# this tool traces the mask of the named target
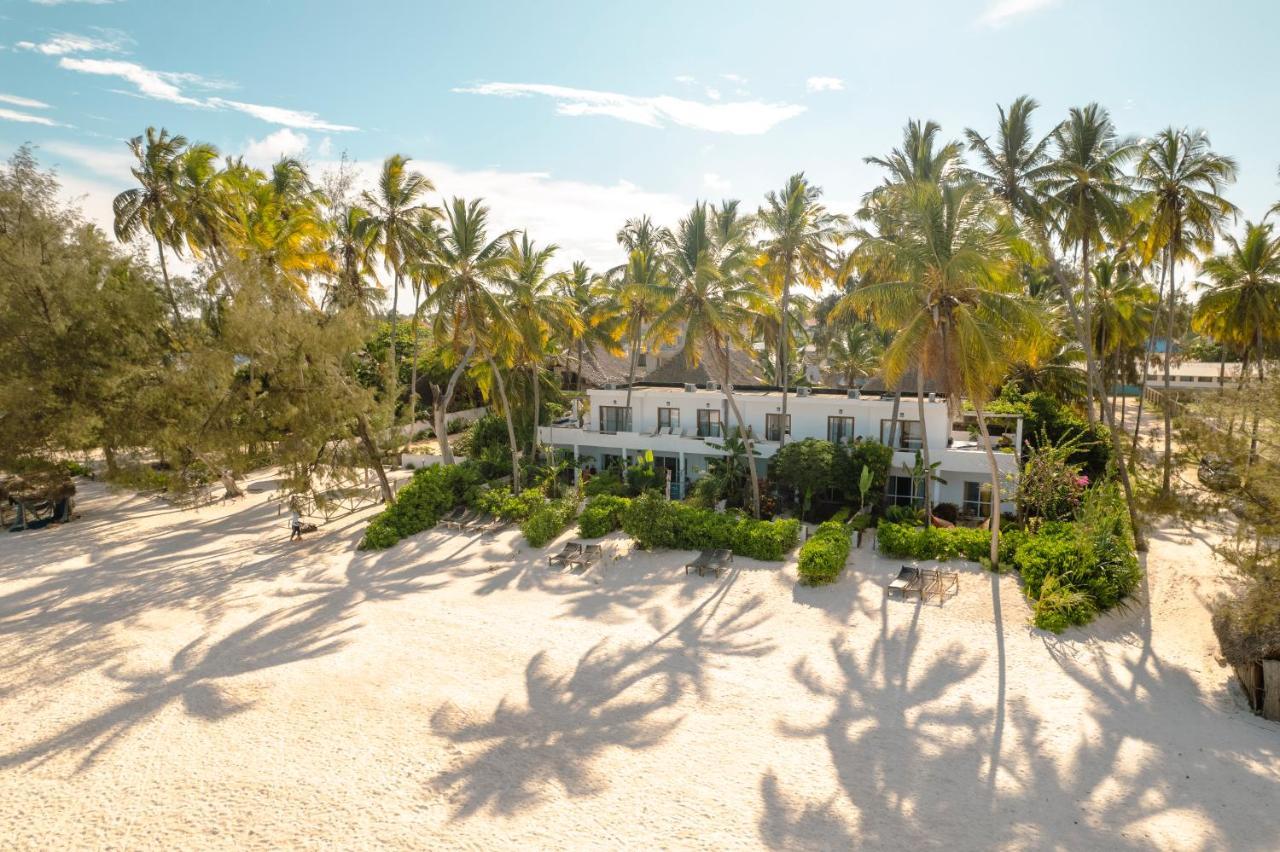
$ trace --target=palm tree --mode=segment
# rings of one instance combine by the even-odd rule
[[[183,238],[189,251],[198,259],[206,254],[211,257],[215,276],[225,259],[223,241],[228,219],[223,174],[218,167],[218,151],[213,145],[199,143],[188,146],[178,159],[175,186],[176,203],[174,210],[175,223],[178,234]]]
[[[1223,186],[1235,181],[1237,167],[1234,159],[1213,152],[1207,134],[1200,130],[1176,129],[1171,127],[1162,131],[1144,147],[1135,173],[1139,193],[1137,216],[1150,222],[1146,247],[1148,258],[1162,251],[1164,273],[1169,276],[1168,306],[1176,305],[1175,264],[1195,259],[1197,253],[1211,250],[1215,234],[1227,217],[1235,214],[1237,208],[1220,195]],[[1172,447],[1171,442],[1172,414],[1167,404],[1164,408],[1164,454],[1162,495],[1168,496],[1171,488]],[[1168,309],[1164,366],[1164,389],[1169,394],[1170,369],[1174,332],[1173,318],[1176,312]]]
[[[932,121],[909,120],[904,129],[902,146],[894,149],[885,158],[873,157],[863,158],[866,163],[879,166],[889,171],[884,184],[870,193],[869,198],[880,196],[887,190],[891,192],[893,186],[917,183],[928,183],[939,184],[951,178],[958,169],[963,149],[958,141],[949,141],[938,147],[938,137],[941,131],[941,126]]]
[[[365,191],[362,197],[371,214],[361,221],[362,234],[368,234],[380,250],[386,267],[393,275],[393,293],[390,323],[389,376],[389,396],[394,407],[396,399],[396,327],[398,308],[398,297],[407,256],[414,251],[414,243],[420,239],[419,226],[423,215],[437,209],[419,202],[420,198],[436,188],[425,176],[407,169],[409,158],[396,153],[385,160],[379,177],[376,193]]]
[[[380,292],[373,269],[374,248],[370,233],[360,225],[369,212],[357,205],[349,205],[339,211],[330,223],[329,251],[334,260],[335,276],[325,298],[326,303],[336,308],[352,308],[371,315]]]
[[[758,224],[767,234],[761,249],[780,280],[781,287],[778,372],[781,376],[782,396],[782,419],[786,422],[788,402],[788,314],[791,288],[797,283],[817,289],[836,272],[832,247],[839,240],[842,217],[829,213],[820,202],[821,189],[807,181],[803,173],[793,174],[779,193],[770,192],[758,214]],[[785,429],[781,437],[785,445]]]
[[[1043,177],[1048,212],[1053,217],[1064,248],[1078,247],[1082,282],[1079,306],[1065,277],[1059,277],[1062,293],[1084,352],[1089,393],[1086,405],[1089,423],[1096,422],[1094,399],[1096,394],[1099,404],[1105,402],[1105,392],[1099,387],[1098,372],[1089,330],[1092,326],[1091,262],[1090,251],[1103,243],[1105,234],[1119,231],[1127,220],[1126,203],[1132,194],[1123,166],[1138,152],[1135,144],[1118,136],[1106,110],[1095,103],[1081,108],[1072,108],[1068,119],[1055,130],[1056,156]]]
[[[1025,223],[1041,223],[1045,217],[1039,185],[1048,171],[1049,147],[1057,127],[1036,142],[1032,136],[1031,115],[1040,106],[1034,98],[1024,95],[1014,100],[1007,110],[998,105],[997,139],[994,148],[988,139],[972,129],[966,129],[965,134],[970,150],[977,154],[985,170],[971,169],[970,174],[1006,205],[1015,220]]]
[[[1141,278],[1133,273],[1130,264],[1104,256],[1094,266],[1094,302],[1092,342],[1102,362],[1101,374],[1107,392],[1102,404],[1111,405],[1112,421],[1115,419],[1114,402],[1109,402],[1111,390],[1121,371],[1120,357],[1125,353],[1130,353],[1145,342],[1154,317],[1155,294]]]
[[[885,346],[881,333],[870,323],[858,319],[840,325],[824,338],[824,353],[830,369],[841,377],[846,387],[853,388],[858,379],[869,377],[879,368]]]
[[[616,356],[624,352],[619,344],[621,333],[621,316],[618,303],[613,299],[604,279],[592,273],[585,263],[577,260],[570,270],[559,277],[560,297],[582,322],[579,326],[566,329],[565,342],[567,349],[575,353],[576,372],[575,389],[581,392],[585,350],[600,348]]]
[[[995,200],[975,181],[960,181],[942,185],[920,182],[907,185],[894,192],[883,213],[891,218],[889,236],[868,234],[855,252],[871,266],[896,272],[897,278],[862,284],[846,297],[852,309],[872,315],[879,325],[896,332],[884,355],[885,380],[892,385],[913,366],[916,370],[918,415],[922,434],[921,466],[929,470],[923,379],[926,372],[943,378],[952,406],[961,392],[974,407],[990,469],[993,500],[991,562],[997,565],[1000,522],[1000,474],[983,407],[1008,364],[1024,353],[1038,349],[1047,332],[1038,302],[1024,296],[1014,271],[1009,247],[1016,234],[1009,218],[1000,215]],[[931,515],[930,489],[926,481],[924,504],[926,518]]]
[[[156,244],[166,295],[176,322],[182,321],[172,288],[165,257],[165,246],[177,250],[179,236],[174,226],[177,203],[177,184],[181,158],[188,141],[183,135],[170,136],[167,130],[148,127],[143,135],[129,139],[128,146],[138,163],[130,171],[141,186],[119,193],[113,201],[114,228],[117,239],[127,242],[144,229],[152,236]]]
[[[737,437],[744,442],[751,487],[753,516],[760,516],[759,484],[751,432],[747,429],[730,382],[730,347],[745,344],[744,330],[752,313],[763,309],[767,302],[753,275],[758,268],[749,241],[750,221],[738,216],[738,203],[730,200],[717,209],[697,202],[688,216],[680,221],[671,241],[670,266],[674,293],[667,308],[652,323],[657,336],[683,329],[682,357],[688,366],[695,366],[709,353],[724,378],[720,388],[737,423]]]
[[[629,351],[629,362],[625,408],[628,420],[627,428],[631,429],[631,407],[632,393],[640,348],[646,339],[655,339],[649,327],[650,323],[665,309],[669,301],[671,289],[665,264],[659,248],[638,246],[630,252],[626,265],[612,271],[617,284],[617,298],[623,318],[625,334]]]
[[[470,367],[476,354],[490,351],[486,338],[491,328],[506,313],[495,287],[507,277],[510,260],[507,249],[512,232],[506,232],[488,240],[488,208],[479,200],[466,201],[455,197],[445,209],[446,218],[434,242],[435,248],[423,273],[431,288],[426,307],[433,312],[433,335],[435,340],[446,344],[446,364],[451,359],[453,369],[444,391],[433,385],[433,420],[444,464],[453,464],[446,428],[445,416],[461,375]]]

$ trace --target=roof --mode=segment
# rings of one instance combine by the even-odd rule
[[[713,376],[709,370],[711,362],[704,352],[697,366],[688,366],[682,354],[674,355],[644,376],[645,382],[670,383],[685,383],[704,384],[708,381],[723,381],[723,375],[718,368],[713,371],[718,374]],[[732,350],[730,354],[729,382],[734,385],[760,384],[762,379],[754,361],[747,353],[740,350]]]

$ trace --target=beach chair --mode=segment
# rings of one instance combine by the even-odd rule
[[[709,563],[704,569],[700,569],[700,574],[705,570],[712,570],[717,578],[722,570],[727,570],[733,560],[733,552],[728,549],[715,549],[712,553]]]
[[[571,558],[578,556],[582,553],[584,546],[581,542],[570,542],[565,544],[561,551],[548,557],[548,565],[559,565],[562,567],[566,566]]]
[[[472,509],[466,509],[457,517],[451,520],[441,521],[444,527],[462,530],[466,528],[480,519],[481,515],[479,511]]]
[[[498,531],[507,526],[508,521],[496,516],[484,516],[478,521],[468,526],[466,529],[482,534],[490,534]]]
[[[921,573],[919,569],[906,566],[902,566],[897,577],[889,583],[887,588],[890,593],[897,592],[902,599],[913,592],[920,596],[923,587]]]
[[[580,567],[582,571],[585,571],[593,565],[600,563],[603,558],[603,549],[601,545],[596,544],[584,545],[582,550],[578,555],[568,558],[565,563],[566,567]]]
[[[467,510],[465,506],[457,506],[442,516],[437,524],[447,527],[457,520],[461,519]]]
[[[691,560],[684,566],[686,575],[688,575],[690,569],[696,569],[700,577],[704,568],[711,564],[711,560],[714,554],[714,550],[702,550],[696,557]]]
[[[958,594],[958,572],[949,572],[938,569],[926,569],[921,572],[922,587],[920,592],[922,600],[926,601],[931,597],[936,597],[941,605],[947,596],[953,596]]]

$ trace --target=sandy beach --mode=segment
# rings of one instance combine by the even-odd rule
[[[190,512],[86,483],[74,524],[0,537],[0,831],[9,848],[740,848],[1275,849],[1280,835],[1280,726],[1251,716],[1216,652],[1207,609],[1224,569],[1212,557],[1216,528],[1167,522],[1154,532],[1141,599],[1087,628],[1057,637],[1032,629],[1017,580],[959,562],[960,594],[942,606],[886,599],[883,587],[899,565],[862,548],[836,585],[812,590],[795,585],[795,566],[741,560],[720,579],[684,574],[687,552],[632,552],[622,537],[607,538],[608,560],[583,576],[547,568],[547,549],[530,549],[515,529],[488,537],[429,531],[378,554],[354,550],[369,511],[346,517],[294,546],[264,478],[240,501]]]

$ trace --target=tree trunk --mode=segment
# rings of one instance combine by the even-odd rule
[[[789,300],[789,293],[792,282],[792,273],[793,261],[789,251],[784,259],[785,265],[781,303],[780,331],[778,365],[781,376],[782,399],[781,410],[783,429],[780,437],[779,450],[786,445],[787,432],[786,427],[788,412],[788,388],[789,384],[788,361],[789,350],[787,336],[787,327]]]
[[[632,329],[631,339],[632,337],[626,397],[625,406],[627,421],[627,431],[631,431],[631,412],[632,390],[637,363],[640,338],[639,320],[636,321],[636,328]]]
[[[928,439],[925,414],[924,377],[924,363],[920,361],[917,365],[917,403],[921,440],[921,457],[924,469],[923,507],[925,516],[925,528],[932,527],[932,481],[933,475],[930,465]]]
[[[1246,460],[1245,470],[1242,479],[1242,489],[1248,486],[1253,464],[1256,457],[1259,440],[1260,417],[1259,406],[1255,404],[1251,431],[1250,448]],[[1255,332],[1255,344],[1257,367],[1260,391],[1265,389],[1264,361],[1261,343],[1261,329],[1257,328]]]
[[[398,298],[401,278],[398,269],[393,276],[393,302],[390,320],[389,355],[389,365],[390,369],[387,392],[392,406],[392,417],[394,422],[396,408],[398,404],[398,379],[396,361],[396,336],[398,305]]]
[[[974,398],[973,404],[989,465],[991,477],[991,506],[990,527],[991,535],[990,554],[991,570],[998,569],[1000,527],[1002,506],[999,467],[986,422],[981,400]]]
[[[443,464],[452,465],[454,461],[447,434],[447,425],[445,419],[456,388],[457,383],[468,365],[477,346],[474,339],[465,351],[461,359],[452,372],[443,395],[435,393],[434,415],[437,425],[437,432]]]
[[[103,451],[106,467],[106,471],[108,478],[115,476],[119,471],[115,448],[108,445],[103,445]]]
[[[900,416],[901,394],[895,391],[891,415],[891,422],[888,439],[888,445],[893,452],[897,451],[896,445],[899,414]],[[890,478],[886,476],[886,482],[882,497],[887,498],[890,487]]]
[[[514,427],[513,413],[509,404],[503,379],[501,373],[493,359],[489,357],[488,361],[504,412],[507,428],[513,469],[512,474],[513,494],[517,495],[521,492],[520,482],[521,478],[519,466],[519,448],[517,444]]]
[[[1164,429],[1164,448],[1161,496],[1168,498],[1171,492],[1172,456],[1172,416],[1170,390],[1171,366],[1174,330],[1174,317],[1176,302],[1176,281],[1173,275],[1172,247],[1166,247],[1166,264],[1169,269],[1170,281],[1168,305],[1166,320],[1166,343],[1163,361],[1163,387],[1166,400],[1162,406]]]
[[[737,422],[740,436],[744,443],[746,451],[746,459],[752,491],[752,497],[753,517],[760,518],[760,493],[758,475],[755,464],[754,443],[747,429],[730,384],[727,380],[722,387],[726,401],[733,413]],[[725,365],[726,379],[729,371],[729,358],[727,347],[722,353]],[[786,421],[784,414],[782,422],[782,432],[785,437]]]
[[[381,455],[375,441],[366,415],[362,413],[356,416],[357,435],[371,465],[377,474],[384,503],[390,503],[393,499],[392,491],[382,462]]]
[[[1097,366],[1093,349],[1092,311],[1090,293],[1089,241],[1084,237],[1081,241],[1082,283],[1081,310],[1083,331],[1081,340],[1086,360],[1086,368],[1089,391],[1087,402],[1087,413],[1090,426],[1096,425],[1097,418],[1093,405],[1093,395],[1097,386]],[[1105,401],[1100,399],[1099,405]]]
[[[534,462],[538,461],[540,441],[538,432],[540,417],[541,396],[540,391],[540,365],[536,363],[530,366],[531,377],[533,384],[532,394],[533,398],[533,433],[530,446],[531,456]]]
[[[1145,402],[1145,395],[1151,358],[1153,352],[1159,317],[1159,311],[1164,299],[1166,269],[1162,263],[1156,309],[1149,334],[1140,382],[1140,393],[1136,413],[1135,428],[1131,448],[1131,458],[1136,463],[1141,424],[1141,418]]]
[[[582,375],[584,351],[584,346],[583,341],[579,339],[577,345],[577,369],[575,381],[575,390],[580,393],[582,389]]]
[[[157,235],[155,241],[157,246],[162,274],[162,278],[165,290],[166,296],[174,316],[175,324],[181,324],[181,317],[177,302],[172,289],[165,258],[164,246]]]
[[[419,315],[421,287],[415,282],[414,292],[413,338],[411,362],[411,384],[409,402],[409,424],[406,436],[406,452],[413,437],[412,433],[417,420],[418,384],[418,372],[419,334],[420,330]]]

